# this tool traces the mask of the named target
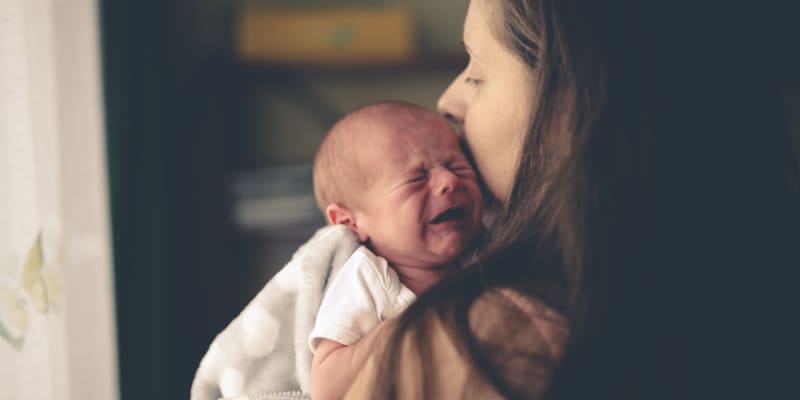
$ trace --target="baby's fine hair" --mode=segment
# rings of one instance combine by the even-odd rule
[[[363,144],[370,140],[371,135],[379,132],[385,134],[387,130],[374,130],[375,125],[387,127],[390,133],[401,132],[401,128],[411,122],[427,115],[439,116],[434,112],[422,106],[402,101],[381,101],[360,107],[349,113],[335,123],[325,136],[316,154],[313,167],[313,179],[315,198],[318,206],[323,213],[328,205],[333,204],[351,205],[358,200],[358,189],[364,189],[370,185],[372,176],[369,172],[369,166],[362,165],[360,155],[364,150]]]

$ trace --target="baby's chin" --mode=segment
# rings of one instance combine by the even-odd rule
[[[437,255],[441,264],[451,263],[460,259],[469,248],[474,234],[468,237],[460,236],[457,238],[444,238],[438,243],[434,243],[430,248],[431,252]]]

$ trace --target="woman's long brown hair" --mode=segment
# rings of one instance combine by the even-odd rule
[[[687,389],[698,386],[718,396],[732,388],[716,378],[756,379],[764,360],[755,352],[744,351],[733,342],[759,337],[740,321],[753,317],[762,323],[782,301],[774,298],[784,272],[800,266],[800,200],[797,156],[793,151],[782,94],[786,75],[768,49],[780,50],[781,36],[766,41],[765,21],[729,6],[722,17],[698,6],[688,12],[670,3],[656,8],[635,2],[562,0],[478,1],[498,18],[494,30],[500,41],[529,65],[532,75],[530,124],[508,206],[491,231],[485,248],[464,273],[424,293],[399,320],[398,327],[382,358],[374,398],[394,398],[401,338],[411,335],[418,339],[421,376],[442,366],[433,365],[425,349],[431,314],[440,319],[463,354],[506,398],[522,398],[541,395],[550,398],[618,398],[685,397]],[[539,393],[524,392],[497,369],[510,354],[486,350],[469,328],[468,309],[489,287],[513,287],[563,313],[570,320],[571,338],[561,361],[533,354],[519,372],[549,382]],[[518,332],[511,329],[501,333],[511,342]],[[509,324],[523,330],[525,324]]]

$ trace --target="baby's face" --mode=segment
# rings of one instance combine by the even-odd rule
[[[395,264],[426,268],[453,262],[467,247],[479,229],[482,200],[475,173],[460,149],[455,135],[443,118],[432,118],[403,132],[377,132],[362,148],[362,165],[370,169],[373,184],[363,192],[362,206],[355,210],[358,229],[367,234],[373,251]]]

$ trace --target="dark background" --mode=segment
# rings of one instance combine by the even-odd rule
[[[284,235],[243,229],[233,218],[237,199],[231,188],[239,175],[264,168],[308,164],[327,126],[346,111],[372,100],[393,99],[413,101],[430,107],[464,62],[459,41],[466,1],[435,0],[379,1],[259,1],[284,5],[369,5],[400,4],[412,7],[420,19],[418,43],[422,56],[408,63],[377,67],[358,66],[337,68],[321,65],[296,68],[243,64],[234,52],[236,15],[241,6],[255,1],[211,0],[143,0],[135,1],[100,1],[108,153],[109,157],[121,393],[123,399],[187,399],[194,371],[214,336],[221,331],[310,232],[308,225]],[[800,116],[799,82],[792,80],[795,116]],[[798,78],[796,63],[784,66],[789,75]],[[797,37],[781,31],[778,36]]]
[[[233,50],[235,18],[242,1],[203,0],[100,1],[107,137],[110,175],[121,394],[123,399],[187,399],[191,380],[200,359],[213,339],[252,297],[276,268],[284,263],[308,229],[281,238],[240,228],[232,216],[236,200],[230,188],[239,174],[265,167],[308,163],[326,126],[349,109],[369,101],[392,98],[413,101],[432,107],[437,97],[462,65],[459,46],[461,24],[466,3],[406,1],[421,14],[420,42],[428,47],[423,61],[391,66],[339,68],[306,66],[300,69],[239,63]],[[357,5],[392,2],[350,2]],[[436,32],[448,24],[448,34]]]
[[[205,51],[193,45],[192,33],[179,1],[110,1],[102,3],[102,29],[111,196],[120,366],[120,382],[122,399],[169,399],[188,398],[188,384],[201,355],[214,332],[224,325],[236,308],[244,304],[248,294],[240,291],[244,260],[243,244],[229,217],[230,202],[224,189],[230,173],[251,163],[245,150],[246,138],[239,119],[234,117],[241,107],[235,94],[239,85],[229,56],[221,51]]]

